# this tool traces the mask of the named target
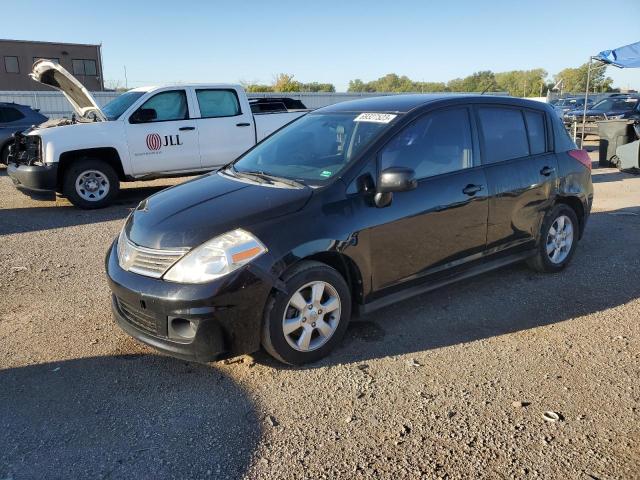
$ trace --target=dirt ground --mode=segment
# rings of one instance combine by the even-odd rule
[[[0,175],[0,479],[71,478],[473,478],[621,479],[640,478],[640,177],[594,167],[595,200],[593,213],[572,264],[559,275],[542,275],[516,265],[391,306],[352,324],[342,345],[326,360],[306,368],[286,368],[262,354],[202,366],[164,357],[130,339],[112,321],[103,264],[105,253],[130,209],[146,196],[173,181],[127,186],[118,205],[99,211],[80,211],[61,201],[34,199],[15,190],[3,169]],[[549,410],[561,417],[553,423],[542,418]]]

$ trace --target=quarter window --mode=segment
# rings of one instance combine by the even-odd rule
[[[493,163],[523,157],[529,155],[529,149],[526,129],[522,113],[519,109],[495,107],[480,107],[478,112],[482,129],[482,135],[484,142],[484,150],[483,163]]]
[[[188,108],[185,90],[175,90],[158,93],[148,100],[139,108],[144,109],[151,109],[155,110],[156,114],[155,122],[161,121],[180,120],[188,119]]]
[[[412,168],[417,179],[433,176],[472,167],[473,163],[472,154],[473,150],[469,115],[466,108],[444,110],[428,114],[415,121],[394,137],[381,153],[381,170],[395,166]]]
[[[525,111],[525,117],[527,126],[531,155],[535,155],[543,153],[546,151],[546,142],[545,127],[544,114],[540,112],[529,111]]]
[[[96,61],[89,59],[73,59],[72,61],[73,75],[81,75],[96,76],[97,72]]]
[[[5,70],[7,73],[18,73],[20,72],[19,67],[18,57],[14,56],[5,56],[4,58]]]
[[[240,115],[241,111],[237,96],[235,90],[196,90],[196,94],[201,116],[203,118],[230,117]]]

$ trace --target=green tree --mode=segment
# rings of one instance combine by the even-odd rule
[[[324,83],[313,82],[309,83],[303,83],[301,91],[308,92],[335,92],[335,85],[328,83]]]
[[[562,79],[563,85],[563,90],[567,92],[584,92],[586,88],[588,69],[589,65],[586,63],[576,68],[565,68],[553,77],[557,83]],[[599,65],[594,63],[591,69],[591,74],[590,91],[603,92],[610,91],[612,86],[613,80],[606,76],[606,66]]]
[[[509,95],[523,97],[544,95],[546,89],[548,89],[546,81],[547,73],[544,69],[539,68],[531,70],[518,70],[496,73],[495,78],[498,91],[507,91]]]

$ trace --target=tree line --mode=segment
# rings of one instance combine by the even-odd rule
[[[406,76],[399,76],[393,72],[371,81],[365,82],[360,79],[350,80],[347,92],[506,92],[510,95],[520,97],[543,96],[554,87],[563,92],[583,92],[586,88],[588,64],[584,64],[576,68],[565,68],[550,79],[547,71],[541,68],[529,70],[516,70],[504,72],[480,71],[463,78],[457,78],[444,82],[415,81]],[[275,76],[271,84],[241,82],[248,92],[336,92],[335,86],[330,83],[304,83],[296,80],[294,75],[282,73]],[[593,65],[590,86],[590,91],[601,92],[611,91],[613,80],[606,76],[606,66]]]

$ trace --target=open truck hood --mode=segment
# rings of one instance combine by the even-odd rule
[[[62,92],[71,104],[78,115],[83,118],[88,118],[92,113],[99,121],[105,121],[106,117],[100,109],[92,96],[84,86],[63,67],[49,60],[39,60],[34,63],[30,77],[36,81],[54,88]]]

